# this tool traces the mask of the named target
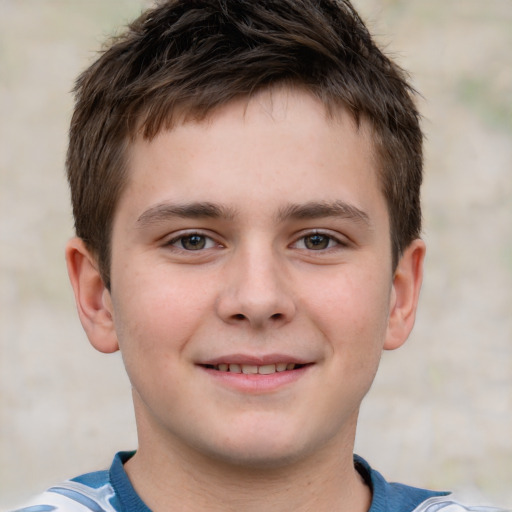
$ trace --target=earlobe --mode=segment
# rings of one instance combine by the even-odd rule
[[[92,345],[101,352],[107,353],[116,352],[119,348],[113,317],[113,311],[110,293],[106,288],[99,272],[95,257],[91,253],[80,238],[73,238],[67,244],[65,253],[68,273],[73,289],[78,312],[82,325]]]
[[[408,246],[401,257],[394,274],[392,289],[391,304],[386,339],[384,345],[384,349],[389,350],[393,350],[401,346],[407,339],[414,325],[416,313],[423,276],[423,265],[426,248],[424,243],[421,239],[416,239]]]

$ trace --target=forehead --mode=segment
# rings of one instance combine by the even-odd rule
[[[235,211],[244,209],[260,200],[281,210],[286,200],[293,203],[351,201],[357,206],[360,196],[378,196],[377,175],[369,127],[364,121],[358,124],[346,110],[329,111],[321,102],[310,94],[301,90],[281,88],[264,91],[251,98],[233,101],[217,109],[203,120],[184,120],[168,130],[163,130],[151,141],[139,136],[129,150],[127,186],[121,198],[121,203],[150,202],[154,205],[168,201],[206,201],[225,204]]]

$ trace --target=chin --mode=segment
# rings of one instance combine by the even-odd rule
[[[216,461],[221,461],[228,465],[247,470],[260,470],[277,469],[289,466],[304,458],[304,455],[299,453],[277,453],[247,452],[241,453],[232,453],[215,454]]]
[[[217,449],[210,451],[210,456],[217,461],[221,461],[229,465],[250,470],[277,468],[288,466],[308,457],[310,453],[315,451],[313,447],[304,446],[296,436],[286,436],[286,439],[281,438],[269,435],[268,437],[262,436],[260,431],[260,435],[243,440],[237,440],[231,439],[228,443],[216,447]]]

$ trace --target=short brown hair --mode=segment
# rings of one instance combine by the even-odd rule
[[[388,205],[394,266],[406,246],[421,233],[420,187],[422,179],[422,134],[411,88],[403,71],[380,51],[372,39],[366,27],[348,0],[166,0],[144,13],[127,28],[77,80],[75,108],[71,124],[67,163],[76,232],[96,256],[106,287],[110,286],[110,244],[112,223],[117,203],[126,183],[126,151],[130,142],[139,134],[149,139],[181,118],[202,119],[216,108],[236,98],[249,97],[262,89],[281,84],[300,86],[321,100],[329,113],[341,106],[348,110],[357,122],[364,119],[370,126],[378,163],[382,190]]]

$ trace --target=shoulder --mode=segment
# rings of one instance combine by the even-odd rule
[[[120,512],[126,510],[130,512],[150,512],[133,489],[123,468],[123,464],[132,456],[134,452],[119,452],[115,457],[109,470],[96,471],[66,481],[52,487],[26,504],[21,508],[16,509],[10,512]]]
[[[512,512],[499,508],[482,505],[472,505],[464,504],[462,499],[458,498],[456,494],[445,492],[436,492],[395,483],[390,483],[387,495],[387,509],[382,509],[391,512]],[[375,510],[375,512],[381,512],[378,506]],[[374,512],[371,508],[370,512]]]
[[[397,483],[388,483],[379,472],[371,468],[369,464],[360,457],[354,456],[355,465],[362,477],[371,488],[373,493],[372,505],[369,512],[512,512],[501,509],[485,506],[472,506],[464,505],[454,494],[447,492],[439,492],[417,488]]]
[[[459,501],[454,494],[450,494],[442,497],[434,497],[427,499],[411,512],[511,512],[504,509],[481,505],[466,505]]]
[[[50,488],[43,493],[13,512],[118,512],[112,505],[111,500],[115,495],[115,491],[109,481],[109,475],[108,471],[100,471],[91,473],[61,483]]]

